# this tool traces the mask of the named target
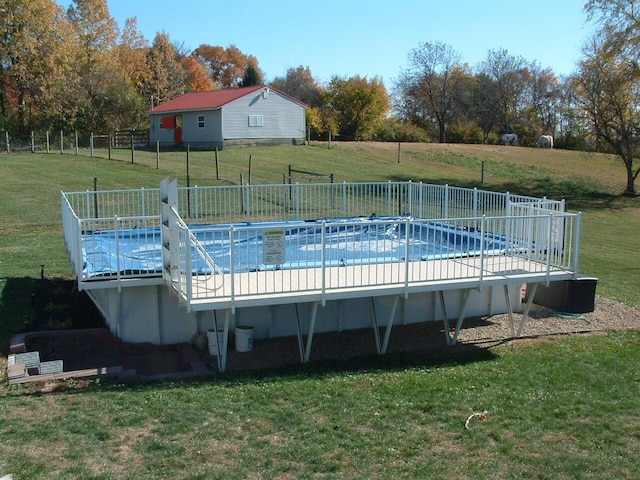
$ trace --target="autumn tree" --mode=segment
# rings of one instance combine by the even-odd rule
[[[146,62],[148,72],[148,76],[145,85],[145,93],[149,98],[153,97],[153,100],[156,104],[168,101],[181,95],[185,92],[185,72],[180,61],[179,56],[170,41],[168,34],[164,33],[157,33],[152,46],[148,52]]]
[[[119,32],[117,25],[109,13],[106,0],[74,0],[67,12],[67,16],[74,29],[78,49],[74,59],[78,75],[76,90],[79,111],[77,116],[76,127],[85,130],[100,130],[108,127],[108,105],[111,99],[110,95],[120,92],[123,84],[118,65],[113,54]]]
[[[62,86],[60,80],[72,75],[71,66],[65,59],[71,48],[68,25],[64,18],[64,12],[53,0],[5,0],[0,11],[0,62],[0,112],[2,116],[2,128],[19,132],[24,132],[37,128],[46,128],[61,111],[61,98]]]
[[[597,142],[601,142],[604,150],[613,152],[622,160],[626,171],[626,182],[625,195],[635,195],[635,182],[640,172],[636,158],[640,153],[640,85],[640,75],[636,58],[628,58],[627,53],[631,50],[620,48],[619,37],[610,31],[606,30],[596,35],[586,48],[573,84],[583,110],[592,124],[593,132]]]
[[[499,109],[500,115],[499,123],[501,133],[512,133],[515,129],[514,122],[518,119],[523,103],[524,93],[527,85],[526,64],[525,60],[521,57],[510,55],[506,49],[489,50],[485,60],[479,64],[477,73],[483,75],[493,83],[492,90],[495,96],[494,101]]]
[[[458,87],[464,76],[465,71],[460,55],[451,47],[439,42],[432,43],[426,42],[409,52],[409,66],[401,75],[396,87],[399,94],[398,106],[404,118],[410,118],[426,127],[434,121],[437,127],[439,142],[444,143],[446,139],[446,129],[454,109],[454,104],[460,93]]]
[[[138,31],[137,24],[137,20],[135,17],[126,19],[125,25],[114,51],[114,54],[126,79],[130,82],[137,91],[141,93],[147,77],[147,71],[146,58],[150,46],[148,41],[143,34]]]
[[[317,108],[321,106],[324,90],[313,76],[309,67],[300,66],[295,68],[289,68],[284,77],[275,77],[270,83],[270,85],[313,108]]]
[[[181,61],[186,77],[186,91],[208,91],[213,90],[213,83],[207,74],[206,66],[204,65],[192,56],[182,56]]]
[[[366,140],[371,139],[374,130],[383,120],[390,109],[390,100],[386,89],[382,81],[376,77],[370,80],[365,77],[355,76],[348,79],[334,76],[328,86],[324,103],[325,112],[329,113],[339,130],[339,134],[349,139],[360,140]]]
[[[215,88],[231,88],[241,86],[248,66],[251,63],[255,69],[259,70],[258,62],[256,58],[250,55],[246,55],[239,50],[235,45],[231,45],[227,48],[202,44],[192,52],[193,57],[207,66],[208,74],[212,81]]]

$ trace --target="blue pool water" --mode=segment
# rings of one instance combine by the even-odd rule
[[[379,218],[335,219],[326,222],[324,229],[324,265],[349,265],[399,261],[417,261],[438,258],[448,258],[481,254],[481,236],[479,232],[436,222],[413,221],[407,226],[406,217],[383,217]],[[240,272],[294,268],[313,268],[323,265],[322,248],[323,229],[322,220],[313,221],[265,222],[253,224],[233,224],[233,239],[229,230],[230,225],[195,226],[190,229],[222,272]],[[86,278],[112,275],[118,272],[132,274],[152,274],[162,272],[161,232],[159,228],[137,228],[112,231],[86,232],[83,236],[84,273]],[[281,263],[265,264],[263,239],[265,232],[284,233],[284,257]],[[484,252],[502,252],[506,247],[505,238],[491,234],[484,234]],[[209,273],[212,269],[194,252],[191,259],[193,272]]]

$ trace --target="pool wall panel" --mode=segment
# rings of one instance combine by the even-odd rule
[[[93,299],[105,316],[109,329],[125,341],[137,343],[170,344],[189,342],[196,333],[204,333],[213,327],[213,314],[209,312],[189,313],[167,289],[160,285],[123,288],[119,295],[116,289],[94,290]],[[297,314],[295,304],[238,308],[230,318],[230,328],[240,325],[253,326],[255,340],[297,335],[297,316],[298,314],[303,335],[307,333],[312,309],[309,303],[298,304]],[[371,297],[329,301],[323,306],[318,306],[315,329],[316,333],[368,328],[372,326],[373,310]],[[405,298],[401,296],[393,321],[394,325],[439,321],[443,319],[438,292],[422,292]],[[471,290],[464,317],[484,316],[507,312],[503,288],[487,288],[482,291]],[[449,290],[444,292],[447,317],[454,322],[461,313],[464,290]],[[380,327],[386,325],[393,308],[394,296],[374,297],[375,317]],[[508,290],[513,310],[517,312],[522,310],[521,285],[511,285]],[[224,311],[218,311],[217,316],[220,327],[224,319]]]

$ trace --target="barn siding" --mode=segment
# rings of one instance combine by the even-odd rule
[[[238,99],[228,104],[223,107],[223,135],[225,140],[248,139],[303,139],[305,135],[305,107],[270,89],[266,99],[262,94],[263,90],[254,93]],[[263,115],[263,127],[249,127],[249,115]]]
[[[159,114],[157,115],[151,115],[150,120],[150,143],[155,144],[158,140],[161,145],[174,145],[174,129],[161,129],[160,126],[161,118],[169,115],[165,114]]]
[[[222,142],[221,119],[221,110],[211,110],[209,111],[203,111],[185,112],[182,117],[183,143],[187,144],[191,143],[195,144],[215,142]],[[198,116],[205,115],[205,128],[198,128]]]

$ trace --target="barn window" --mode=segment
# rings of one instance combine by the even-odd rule
[[[248,123],[249,127],[262,127],[263,125],[263,116],[261,115],[249,115],[248,119]]]
[[[203,115],[198,115],[197,119],[198,127],[199,128],[204,128],[205,126],[205,116]]]

